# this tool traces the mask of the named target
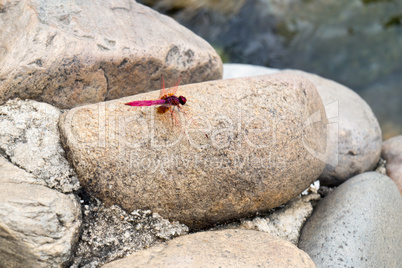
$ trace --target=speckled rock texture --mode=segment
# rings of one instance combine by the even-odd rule
[[[73,252],[78,241],[81,224],[81,213],[80,206],[73,194],[66,195],[41,185],[42,181],[37,181],[32,175],[13,165],[6,159],[0,155],[0,262],[0,267],[64,267],[72,261]]]
[[[138,251],[188,233],[188,227],[177,222],[171,222],[150,211],[135,210],[129,214],[117,206],[105,207],[98,201],[88,205],[84,205],[82,232],[81,238],[74,257],[74,262],[72,267],[99,267],[108,262],[121,258]]]
[[[285,70],[284,72],[303,76],[311,81],[316,87],[323,101],[328,119],[327,131],[328,143],[324,154],[327,160],[327,164],[323,173],[320,178],[322,185],[334,186],[338,185],[353,176],[364,172],[371,171],[374,169],[379,160],[382,141],[382,134],[378,121],[371,109],[363,99],[350,89],[331,80],[323,78],[317,75],[297,70]],[[281,70],[257,66],[242,64],[224,64],[224,79],[228,78],[252,76],[265,73],[276,73]]]
[[[374,172],[367,172],[354,177],[344,183],[333,191],[320,202],[303,228],[299,243],[299,248],[305,251],[312,259],[318,267],[399,267],[402,262],[402,230],[401,226],[402,212],[402,198],[394,182],[387,176]]]
[[[222,78],[222,63],[220,58],[212,47],[207,42],[173,20],[133,1],[72,1],[6,0],[0,2],[0,105],[11,98],[33,99],[49,103],[61,108],[70,108],[75,106],[123,97],[160,88],[160,78],[162,74],[167,81],[174,81],[181,75],[183,83],[191,83]]]
[[[401,194],[402,194],[402,136],[397,136],[386,140],[383,144],[382,149],[381,156],[386,162],[386,170],[387,174],[396,184]]]
[[[170,113],[158,114],[155,107],[131,107],[123,104],[129,101],[158,98],[159,91],[103,103],[75,108],[64,114],[60,120],[61,137],[69,159],[77,171],[82,185],[107,204],[118,204],[127,211],[135,209],[149,209],[167,219],[179,221],[193,228],[202,228],[216,223],[251,215],[261,210],[266,210],[285,203],[306,189],[321,173],[325,164],[325,159],[318,159],[314,153],[325,149],[326,120],[324,108],[314,85],[299,76],[287,75],[268,75],[259,77],[208,82],[179,87],[177,95],[184,95],[188,99],[185,115],[181,114],[181,127],[172,124]]]
[[[374,170],[380,158],[382,142],[382,133],[377,119],[368,104],[358,95],[350,89],[340,84],[328,79],[323,78],[317,75],[295,70],[286,70],[284,72],[303,76],[308,79],[316,86],[325,106],[328,120],[328,146],[326,151],[327,157],[327,164],[320,178],[321,185],[331,186],[335,186],[356,175],[365,172]]]
[[[297,245],[302,227],[313,211],[313,207],[310,201],[316,201],[320,198],[318,194],[308,195],[310,196],[297,197],[293,199],[283,208],[278,209],[267,217],[257,217],[251,221],[249,220],[245,220],[241,223],[240,228],[262,231],[269,233],[274,236],[285,240]]]
[[[297,246],[302,226],[311,215],[313,211],[313,205],[320,199],[320,195],[316,193],[303,196],[298,196],[288,202],[282,207],[274,209],[276,211],[271,211],[264,215],[258,216],[252,219],[248,218],[242,219],[238,222],[230,223],[211,228],[210,230],[237,229],[254,230],[268,233],[276,237],[290,242]]]
[[[36,179],[44,182],[49,187],[65,193],[69,193],[78,190],[80,187],[78,179],[74,171],[66,159],[65,154],[60,142],[60,135],[57,127],[60,114],[60,110],[48,104],[29,100],[12,99],[0,107],[0,152],[5,156],[14,164],[33,175]]]
[[[274,237],[266,233],[262,232],[246,230],[226,230],[218,231],[200,232],[174,239],[163,245],[155,246],[143,251],[138,252],[130,256],[118,261],[112,262],[102,267],[106,268],[147,267],[279,267],[288,268],[295,267],[299,268],[316,267],[313,262],[307,254],[288,242]]]

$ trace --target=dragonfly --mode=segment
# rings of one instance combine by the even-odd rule
[[[182,127],[175,112],[175,109],[182,113],[188,117],[188,116],[184,111],[182,106],[186,104],[187,100],[184,96],[175,96],[176,93],[181,80],[181,76],[175,86],[171,88],[166,89],[163,76],[162,77],[162,88],[160,92],[159,99],[155,100],[142,100],[125,103],[125,105],[140,107],[141,106],[148,106],[161,105],[157,109],[158,114],[163,114],[170,110],[172,120],[172,124],[175,120],[176,125]],[[189,140],[187,133],[183,130],[187,137],[187,140]],[[204,134],[208,139],[208,136],[205,132]]]

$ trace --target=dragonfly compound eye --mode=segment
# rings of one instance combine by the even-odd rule
[[[182,105],[184,105],[186,102],[187,101],[185,97],[183,96],[179,96],[178,100],[179,98],[179,103]]]

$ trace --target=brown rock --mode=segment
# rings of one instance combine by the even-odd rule
[[[307,254],[288,242],[274,237],[266,233],[256,231],[244,230],[226,230],[222,231],[200,232],[174,239],[163,245],[159,245],[136,253],[121,260],[112,262],[102,267],[106,268],[145,267],[288,267],[286,268],[295,267],[299,268],[306,267],[316,267],[314,263]]]
[[[183,134],[179,126],[172,126],[170,114],[157,114],[155,107],[131,107],[123,104],[129,101],[158,98],[159,92],[147,93],[109,102],[75,108],[62,115],[60,122],[61,135],[68,157],[75,167],[82,186],[108,204],[117,204],[129,211],[136,209],[149,209],[171,220],[177,220],[194,228],[200,228],[231,219],[248,216],[258,211],[270,209],[286,202],[306,189],[322,172],[326,160],[316,158],[315,152],[325,149],[326,118],[321,100],[312,83],[298,76],[286,75],[268,75],[259,77],[217,81],[183,86],[178,89],[179,94],[187,97],[186,114],[193,119],[184,121],[186,116],[182,116],[181,124],[185,127],[187,135]]]
[[[166,80],[172,82],[182,75],[182,83],[191,83],[222,78],[222,62],[212,47],[205,41],[171,19],[133,1],[50,1],[24,0],[22,1],[1,1],[0,6],[0,24],[2,29],[0,33],[0,104],[11,98],[17,97],[34,99],[50,103],[60,108],[69,108],[85,103],[92,103],[121,97],[160,88],[160,78],[163,74]]]
[[[380,127],[376,117],[366,102],[358,95],[350,89],[340,84],[328,79],[323,78],[317,75],[295,70],[287,70],[284,72],[303,76],[308,79],[316,86],[325,106],[328,120],[328,140],[326,153],[328,157],[326,166],[323,173],[320,177],[320,181],[322,185],[334,186],[338,185],[357,174],[373,170],[376,166],[380,157],[382,141],[382,136]]]
[[[396,184],[401,194],[402,194],[402,136],[397,136],[387,140],[383,144],[381,153],[381,157],[386,160],[386,170],[387,174]]]

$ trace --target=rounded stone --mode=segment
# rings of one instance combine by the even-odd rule
[[[377,120],[371,109],[363,99],[350,89],[340,84],[328,79],[323,78],[317,75],[297,70],[285,70],[284,72],[303,76],[311,81],[316,87],[323,101],[329,122],[327,128],[327,134],[328,140],[325,152],[327,160],[327,164],[322,175],[321,174],[320,180],[323,185],[336,186],[349,178],[361,173],[373,170],[379,161],[382,139],[381,129]],[[241,64],[224,64],[224,78],[251,76],[258,74],[279,72],[280,70],[260,66]]]
[[[397,136],[386,140],[383,144],[382,149],[381,156],[386,162],[386,172],[389,177],[395,182],[401,194],[402,194],[402,136]]]
[[[368,104],[358,95],[350,89],[340,84],[328,79],[323,78],[317,75],[295,70],[286,70],[285,73],[300,75],[310,80],[316,87],[323,101],[328,119],[327,134],[328,139],[326,152],[327,158],[327,164],[320,178],[321,185],[331,186],[335,186],[358,174],[373,170],[376,166],[380,158],[382,142],[382,133],[377,119]]]
[[[200,232],[174,239],[163,245],[159,245],[136,253],[121,260],[115,261],[105,265],[104,268],[124,267],[285,267],[289,268],[292,267],[299,268],[316,267],[308,255],[289,242],[274,237],[266,233],[257,231],[245,230],[226,230],[218,231]]]
[[[172,19],[133,1],[61,1],[46,1],[30,0],[28,1],[1,1],[0,6],[0,24],[2,29],[0,33],[0,105],[11,98],[33,99],[46,102],[61,108],[71,108],[79,105],[119,98],[159,88],[160,84],[159,78],[163,74],[168,82],[181,76],[184,83],[192,83],[222,78],[222,61],[210,44]]]
[[[0,267],[65,267],[71,262],[79,237],[81,226],[81,208],[74,195],[66,195],[44,186],[42,181],[38,181],[29,173],[13,165],[6,159],[0,155],[0,251]]]
[[[249,77],[253,76],[271,74],[279,72],[281,70],[270,68],[263,66],[244,64],[226,63],[224,64],[223,65],[223,79],[227,79],[245,77]]]
[[[149,209],[168,219],[180,221],[193,228],[201,228],[229,220],[244,217],[281,205],[302,192],[320,175],[325,164],[325,159],[320,159],[320,152],[325,149],[326,119],[323,105],[314,85],[299,76],[289,75],[268,75],[258,77],[207,82],[179,87],[177,95],[184,95],[188,101],[183,108],[183,113],[177,113],[177,125],[170,112],[163,114],[157,113],[155,107],[131,107],[124,104],[130,101],[158,99],[159,92],[146,93],[118,100],[75,108],[63,114],[60,121],[61,136],[67,155],[77,172],[82,186],[107,204],[117,204],[129,212],[135,209]]]
[[[319,203],[312,215],[303,228],[299,242],[299,248],[309,254],[318,267],[399,267],[402,262],[402,245],[401,241],[402,235],[401,221],[402,217],[402,198],[395,184],[389,177],[375,172],[361,174],[350,179],[334,190]]]

